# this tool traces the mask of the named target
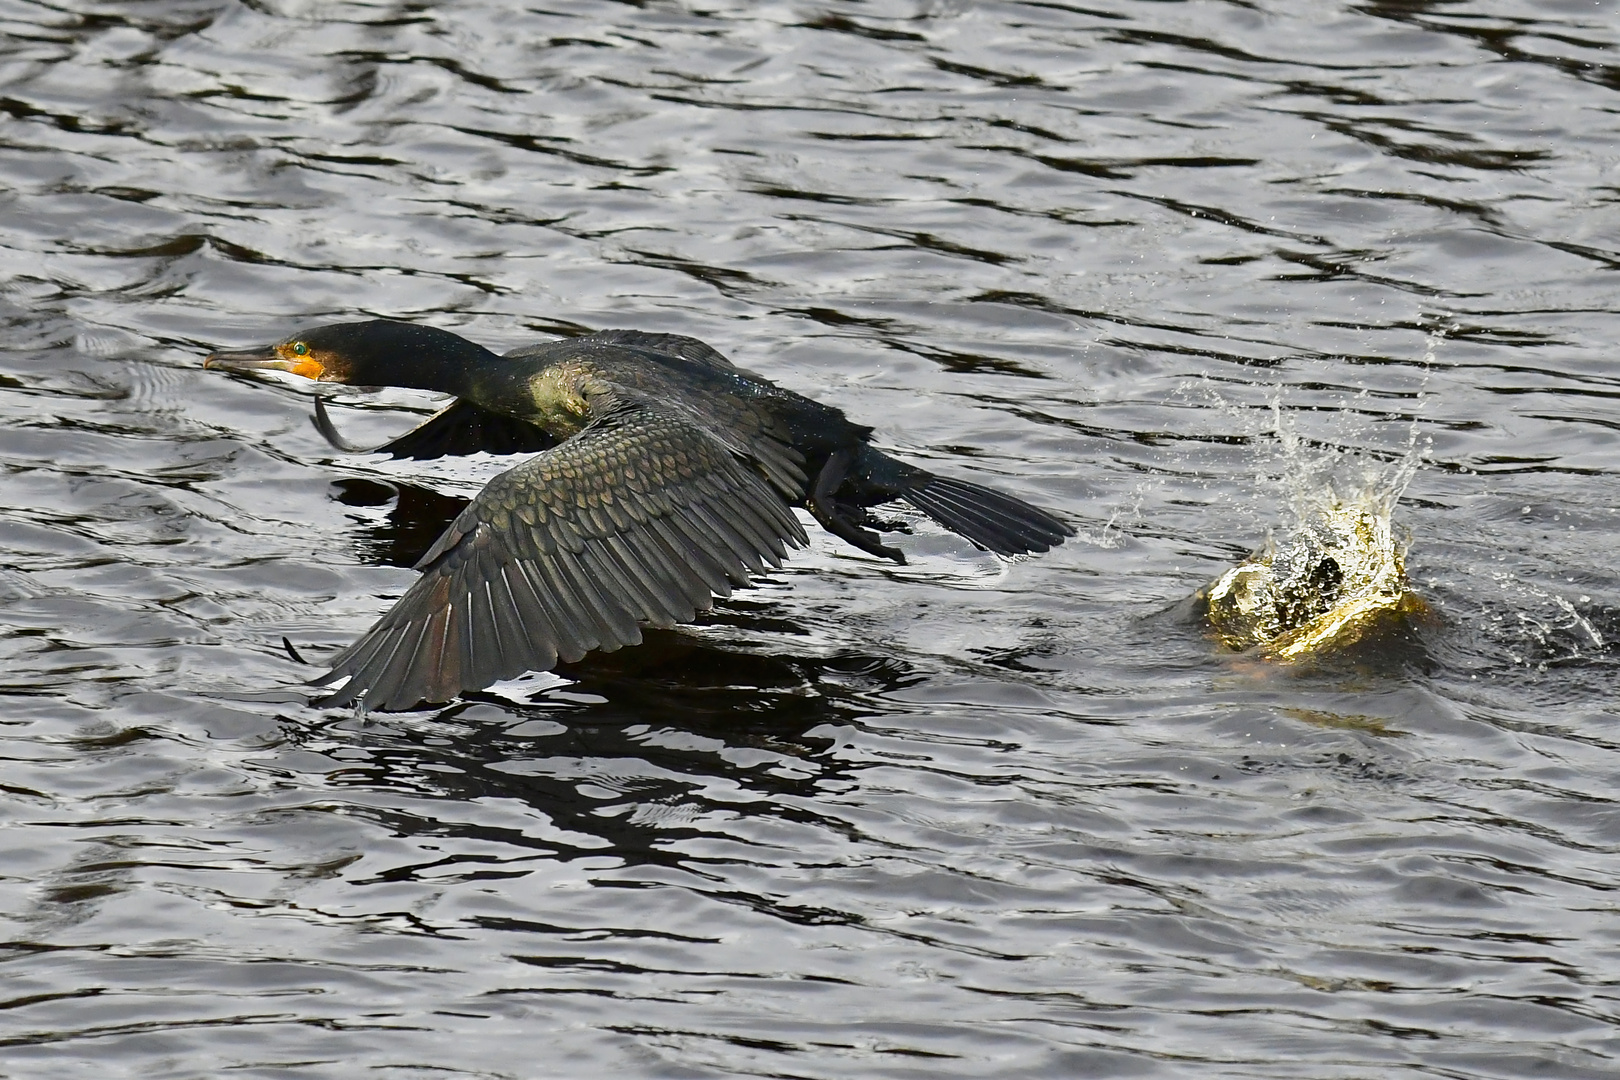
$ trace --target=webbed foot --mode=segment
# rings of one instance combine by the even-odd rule
[[[819,474],[808,502],[811,514],[824,528],[867,553],[904,565],[907,560],[900,550],[883,544],[878,534],[861,526],[873,520],[864,509],[838,503],[833,496],[843,483],[855,458],[853,450],[841,450],[830,455]],[[858,514],[858,518],[852,520],[852,511]]]

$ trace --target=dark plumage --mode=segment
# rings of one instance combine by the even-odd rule
[[[378,449],[404,458],[484,451],[535,455],[489,482],[417,564],[424,574],[364,637],[338,655],[318,684],[346,682],[322,703],[391,711],[446,700],[497,681],[641,641],[640,627],[682,624],[807,541],[791,507],[804,506],[822,526],[865,551],[904,563],[902,553],[881,543],[865,508],[900,498],[979,546],[1004,556],[1046,551],[1074,533],[1071,525],[1011,496],[900,462],[870,445],[871,428],[849,422],[840,411],[778,387],[693,338],[618,330],[526,347],[500,356],[445,330],[379,320],[316,327],[270,346],[213,353],[205,365],[230,370],[280,369],[323,381],[418,388],[452,393],[457,399],[419,427]],[[342,443],[319,406],[317,420],[332,441]]]

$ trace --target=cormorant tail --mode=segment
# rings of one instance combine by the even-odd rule
[[[996,554],[1004,556],[1045,552],[1076,532],[1075,528],[1046,511],[1014,497],[984,486],[916,470],[917,474],[907,480],[900,497],[947,529]]]

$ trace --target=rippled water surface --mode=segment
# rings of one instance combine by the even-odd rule
[[[1620,1070],[1620,667],[1620,365],[1620,8],[1611,0],[825,2],[382,3],[0,2],[0,735],[1,1074],[11,1077],[1610,1077]],[[409,565],[499,459],[401,464],[334,452],[308,422],[314,387],[202,371],[207,349],[266,341],[307,323],[374,314],[432,322],[498,348],[609,326],[694,334],[786,385],[843,407],[904,456],[1059,509],[1082,533],[1054,554],[1008,565],[920,529],[901,569],[827,539],[693,628],[433,712],[358,717],[311,708],[285,637],[314,665],[360,634],[412,579]],[[1438,616],[1413,639],[1349,660],[1283,671],[1215,648],[1181,602],[1330,491],[1396,470],[1410,453],[1422,460],[1395,512],[1415,584]],[[430,394],[341,390],[332,411],[347,436],[381,442],[434,407]]]

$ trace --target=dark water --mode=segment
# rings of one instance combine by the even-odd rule
[[[1033,2],[388,3],[4,3],[0,69],[0,661],[1,1074],[10,1077],[1607,1077],[1620,1070],[1620,668],[1620,366],[1620,58],[1620,6],[1606,2]],[[201,371],[208,347],[258,342],[318,320],[376,313],[452,326],[495,348],[615,325],[700,335],[746,365],[846,409],[908,457],[1060,509],[1083,535],[1053,555],[1003,567],[935,533],[908,540],[917,565],[894,569],[828,540],[696,628],[438,712],[358,719],[308,708],[284,635],[314,663],[359,634],[412,579],[404,568],[497,460],[411,469],[333,452],[308,423],[311,389]],[[1391,469],[1410,452],[1422,463],[1396,510],[1415,580],[1441,618],[1414,642],[1345,664],[1285,674],[1221,655],[1172,608],[1344,475]],[[426,395],[342,392],[333,411],[349,437],[382,440],[433,405]]]

